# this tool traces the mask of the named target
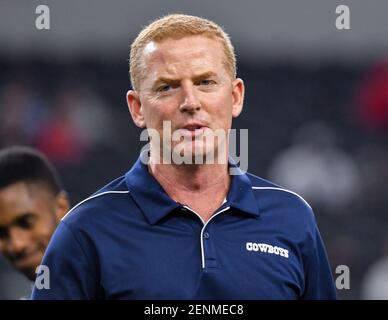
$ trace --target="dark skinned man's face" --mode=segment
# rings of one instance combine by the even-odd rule
[[[36,268],[41,262],[44,252],[55,229],[60,219],[69,210],[69,205],[67,197],[64,191],[55,196],[46,186],[37,183],[17,182],[0,189],[0,251],[11,263],[15,268],[26,275],[30,280],[34,280],[36,275]]]

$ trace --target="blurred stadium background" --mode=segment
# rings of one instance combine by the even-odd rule
[[[249,129],[249,172],[271,179],[301,194],[312,204],[326,245],[334,276],[337,265],[347,265],[350,269],[350,290],[337,290],[341,299],[388,298],[388,83],[388,1],[311,1],[305,0],[277,1],[222,1],[102,0],[62,1],[0,0],[0,147],[18,144],[31,145],[43,151],[57,165],[74,205],[112,179],[124,173],[137,158],[142,145],[139,141],[140,132],[132,123],[125,103],[125,94],[129,87],[127,61],[130,44],[143,25],[164,14],[178,12],[203,16],[223,25],[232,38],[238,58],[238,75],[244,79],[247,87],[245,110],[233,127]],[[29,291],[29,283],[0,257],[0,299],[17,299]],[[51,30],[39,32],[35,27],[35,7],[40,4],[49,5],[51,15]],[[338,4],[349,5],[351,13],[351,30],[335,29],[335,9]]]

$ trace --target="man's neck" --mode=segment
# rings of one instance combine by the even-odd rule
[[[204,221],[208,220],[224,201],[228,192],[230,184],[230,177],[228,173],[228,164],[222,164],[185,165],[161,164],[154,164],[151,162],[149,166],[149,171],[160,184],[169,196],[174,200],[189,207],[201,216]]]

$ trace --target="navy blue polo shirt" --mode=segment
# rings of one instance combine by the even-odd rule
[[[335,299],[336,295],[331,272],[323,244],[310,206],[298,195],[248,173],[232,176],[231,185],[225,202],[206,223],[190,208],[171,199],[139,159],[131,170],[73,208],[60,223],[49,244],[42,263],[50,269],[50,289],[34,289],[32,299]],[[203,201],[213,201],[210,193]]]

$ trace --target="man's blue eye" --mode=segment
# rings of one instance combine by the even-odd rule
[[[212,80],[201,80],[200,83],[200,85],[208,85],[216,83]]]
[[[168,91],[171,87],[170,85],[165,85],[160,87],[159,87],[157,91],[160,92]]]

